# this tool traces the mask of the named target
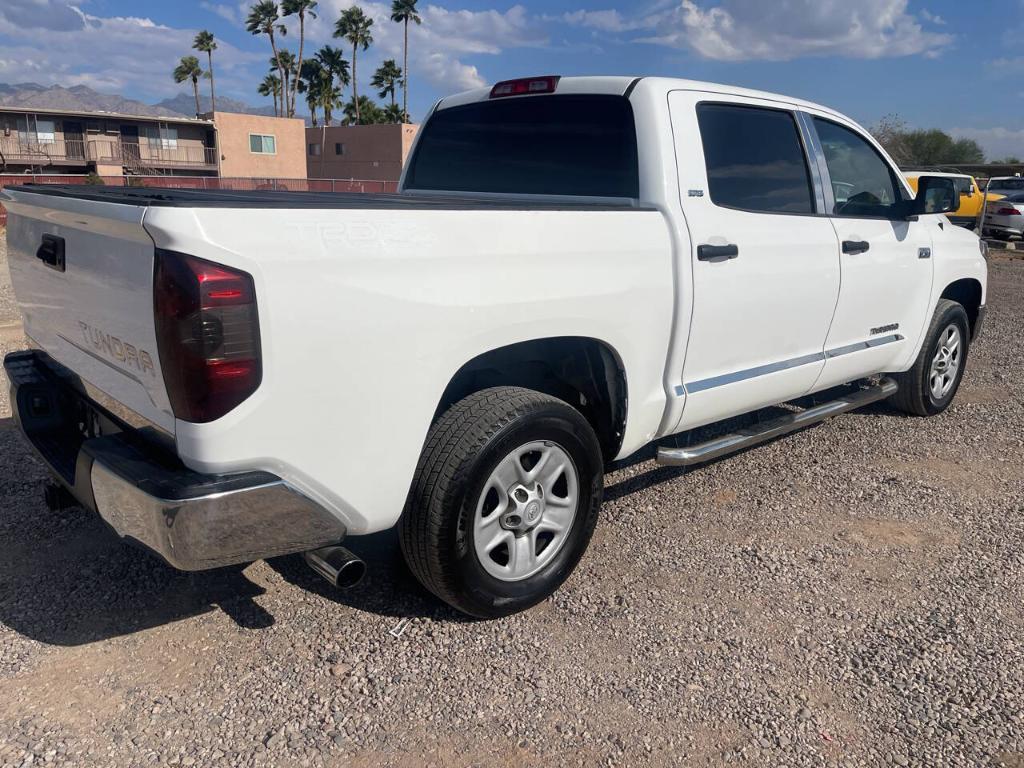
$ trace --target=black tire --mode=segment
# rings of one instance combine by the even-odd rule
[[[458,610],[477,618],[497,618],[525,610],[551,595],[571,573],[586,550],[596,524],[603,491],[603,463],[601,449],[593,429],[577,410],[560,400],[525,388],[499,387],[479,391],[452,406],[433,426],[427,438],[399,527],[400,545],[409,568],[426,589]],[[484,571],[472,543],[472,523],[485,482],[499,462],[519,446],[536,440],[552,441],[570,455],[578,474],[578,507],[564,545],[541,571],[520,581],[503,581]]]
[[[942,413],[953,401],[960,385],[966,367],[970,342],[970,329],[968,316],[963,306],[950,300],[940,298],[919,355],[909,371],[893,375],[899,386],[899,392],[889,400],[894,407],[909,414],[928,417]],[[938,351],[942,336],[951,325],[959,327],[962,347],[958,367],[952,385],[946,394],[937,398],[930,387],[930,375],[932,362]]]

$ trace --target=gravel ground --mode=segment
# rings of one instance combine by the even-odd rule
[[[681,765],[738,763],[797,766],[1024,765],[1024,401],[1018,382],[1024,379],[1024,261],[992,262],[989,322],[954,408],[934,420],[910,419],[876,406],[696,470],[666,470],[645,462],[609,475],[602,521],[584,563],[556,596],[526,614],[495,622],[466,622],[425,595],[404,570],[391,532],[351,543],[371,564],[365,584],[350,593],[333,592],[294,556],[206,574],[181,575],[115,540],[97,520],[78,509],[49,513],[40,500],[45,473],[10,426],[6,400],[0,406],[0,764],[149,765]],[[5,352],[20,344],[9,336],[0,345]]]

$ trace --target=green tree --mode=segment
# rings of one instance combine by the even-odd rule
[[[257,90],[260,95],[265,97],[269,96],[273,96],[275,116],[279,116],[279,109],[278,100],[281,90],[282,83],[279,77],[271,71],[264,78]]]
[[[355,124],[360,124],[362,103],[358,96],[357,75],[357,51],[360,47],[365,51],[373,41],[371,30],[373,19],[366,16],[359,6],[352,6],[342,12],[336,24],[334,37],[342,38],[348,41],[352,46],[351,74],[353,97],[351,102],[355,110]]]
[[[393,103],[384,108],[382,112],[383,118],[381,122],[398,124],[408,122],[408,116],[399,105]]]
[[[196,111],[197,116],[201,113],[198,86],[198,80],[204,74],[199,64],[198,58],[194,56],[183,56],[174,70],[172,74],[175,82],[179,84],[191,79],[194,92]]]
[[[313,58],[304,62],[300,76],[298,90],[306,94],[307,103],[311,111],[312,125],[317,126],[316,112],[318,108],[323,110],[325,127],[331,123],[333,109],[340,106],[341,98],[340,90],[335,86],[332,75],[317,59]]]
[[[377,104],[365,96],[360,96],[357,103],[354,98],[345,104],[343,108],[344,119],[343,124],[348,125],[373,124],[384,122],[384,113]]]
[[[960,164],[980,164],[985,162],[984,152],[975,140],[963,138],[957,140],[940,129],[908,129],[905,122],[896,115],[887,115],[870,131],[900,167],[935,166],[954,166]]]
[[[410,22],[420,25],[423,21],[416,11],[417,0],[393,0],[391,21],[404,24],[404,56],[402,73],[404,73],[403,84],[403,106],[402,111],[404,115],[408,116],[408,31]]]
[[[281,0],[281,11],[283,16],[297,15],[299,19],[299,31],[300,37],[297,64],[297,71],[301,72],[303,62],[304,48],[305,20],[307,16],[313,19],[317,18],[315,11],[318,4],[316,0]],[[288,112],[289,117],[294,116],[296,95],[299,79],[296,77],[292,90]]]
[[[279,63],[283,81],[281,101],[281,115],[285,117],[291,117],[288,101],[291,87],[298,74],[295,56],[287,49],[283,48],[278,51],[277,60]],[[271,59],[272,66],[275,59]]]
[[[272,0],[262,0],[252,5],[246,20],[246,30],[253,35],[267,34],[273,53],[272,66],[276,66],[280,80],[284,84],[285,78],[279,57],[276,42],[275,33],[285,36],[288,30],[284,25],[279,23],[279,12],[277,4]],[[282,114],[286,111],[282,109]]]
[[[216,111],[215,100],[214,70],[212,60],[212,52],[218,48],[213,34],[206,30],[202,30],[195,36],[192,47],[198,51],[207,53],[208,57],[208,66],[207,75],[210,81],[211,101],[211,111]]]
[[[333,79],[338,85],[339,99],[343,99],[344,89],[351,81],[348,61],[345,58],[341,49],[325,45],[317,52],[316,57],[326,71],[330,73]]]
[[[380,98],[385,99],[389,97],[391,105],[395,106],[395,97],[397,85],[402,80],[402,69],[397,66],[396,62],[392,59],[387,59],[377,68],[371,81],[371,85],[377,90]]]

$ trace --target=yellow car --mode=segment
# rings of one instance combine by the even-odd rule
[[[953,224],[971,229],[977,226],[981,210],[985,197],[974,177],[966,174],[962,174],[926,171],[906,173],[905,176],[914,192],[917,193],[917,181],[920,176],[934,176],[952,178],[956,188],[960,194],[960,208],[947,216]],[[1001,199],[1001,195],[989,193],[988,197],[989,201]]]

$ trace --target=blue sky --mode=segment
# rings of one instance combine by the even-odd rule
[[[410,46],[411,112],[418,119],[439,96],[496,80],[531,74],[655,74],[723,82],[790,94],[833,106],[869,126],[885,114],[896,113],[914,127],[936,127],[979,140],[991,156],[1024,155],[1024,0],[520,0],[419,0],[424,25],[413,29]],[[202,27],[212,31],[221,43],[216,55],[218,93],[260,104],[255,88],[267,67],[269,43],[245,32],[243,20],[249,0],[4,0],[0,4],[0,81],[79,84],[152,102],[182,91],[169,75],[178,57],[188,53],[192,35]],[[359,58],[360,88],[366,94],[373,68],[384,58],[401,58],[401,28],[387,20],[389,0],[358,3],[375,19],[375,44]],[[334,20],[353,0],[320,0],[319,19],[310,24],[308,48],[331,42]],[[295,51],[299,39],[294,22],[284,45]]]

